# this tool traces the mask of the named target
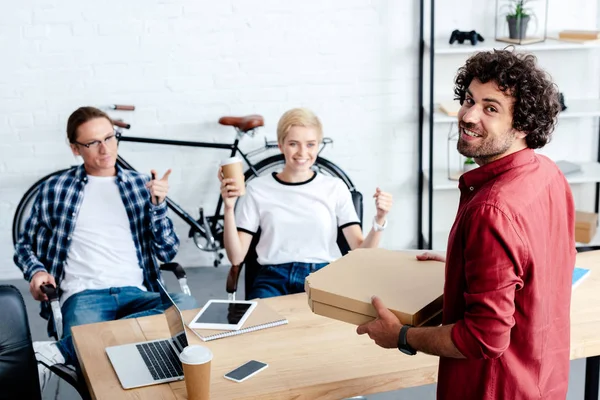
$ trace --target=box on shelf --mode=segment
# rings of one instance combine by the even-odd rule
[[[440,110],[447,115],[450,116],[456,117],[461,107],[460,102],[456,100],[451,100],[453,101],[440,102],[439,105]]]
[[[595,235],[596,233],[598,217],[598,214],[590,212],[576,211],[576,216],[575,237],[576,241],[582,243],[589,243]]]
[[[383,249],[356,249],[322,269],[310,274],[305,280],[305,289],[308,295],[308,303],[314,313],[357,325],[374,320],[378,316],[371,302],[371,297],[376,294],[390,310],[399,318],[402,323],[416,326],[441,324],[441,319],[445,264],[438,261],[417,261],[414,254]]]

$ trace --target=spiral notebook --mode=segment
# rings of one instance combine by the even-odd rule
[[[233,336],[288,324],[288,320],[259,300],[257,306],[240,329],[232,331],[189,328],[191,330],[202,340],[206,342],[214,340]]]

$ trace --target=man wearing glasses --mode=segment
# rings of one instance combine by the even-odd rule
[[[47,364],[64,363],[78,367],[71,336],[71,326],[127,318],[133,318],[162,312],[157,280],[161,277],[157,258],[164,262],[172,261],[178,249],[179,240],[167,215],[167,206],[164,200],[167,195],[169,170],[158,181],[133,171],[121,169],[116,163],[118,146],[112,122],[107,114],[93,107],[81,107],[72,113],[67,122],[67,135],[73,154],[82,157],[84,163],[49,179],[42,186],[22,235],[16,245],[15,262],[30,283],[30,292],[36,300],[46,301],[47,297],[39,288],[46,283],[58,286],[63,317],[63,337],[57,342],[35,342],[34,347],[37,358]],[[196,308],[197,304],[192,297],[178,293],[171,296],[182,309]],[[50,371],[39,363],[40,381],[42,391],[50,376]],[[41,315],[47,318],[50,314],[47,302],[43,302]]]

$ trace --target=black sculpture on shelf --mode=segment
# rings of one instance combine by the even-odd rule
[[[452,32],[449,43],[452,44],[456,41],[461,44],[463,44],[465,40],[469,40],[473,46],[479,42],[483,42],[484,38],[480,34],[473,30],[471,31],[461,31],[457,29]]]
[[[561,107],[561,111],[563,111],[567,109],[567,106],[565,105],[564,94],[561,92],[560,91],[558,95],[559,97],[558,99]]]

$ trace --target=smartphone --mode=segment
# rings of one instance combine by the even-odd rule
[[[225,378],[232,380],[236,382],[241,382],[256,374],[260,371],[268,367],[268,364],[254,360],[252,360],[229,372],[224,375]]]

